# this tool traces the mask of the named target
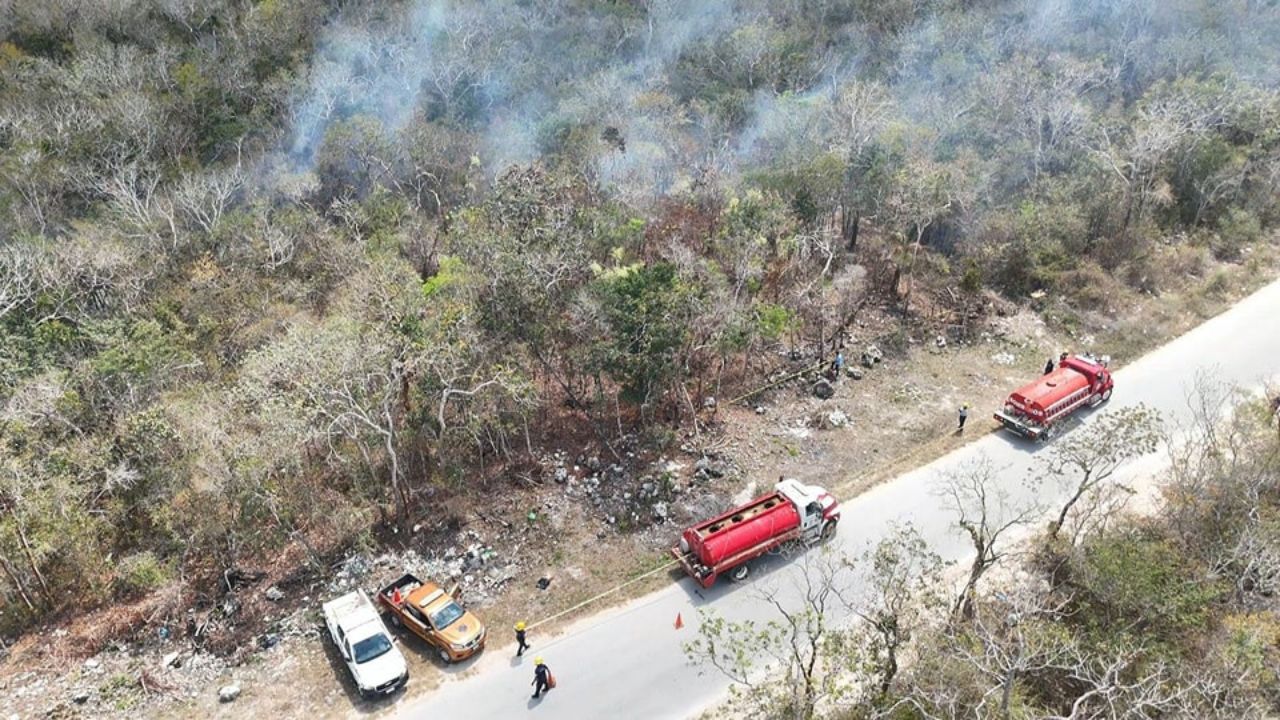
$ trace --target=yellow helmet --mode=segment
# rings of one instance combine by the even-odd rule
[[[544,658],[540,656],[534,658],[534,661],[536,665],[540,665],[544,664]]]
[[[527,627],[526,626],[525,622],[521,621],[518,621],[520,622],[515,623],[515,629],[519,631],[519,630],[523,630]]]

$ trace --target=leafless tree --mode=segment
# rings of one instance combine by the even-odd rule
[[[867,552],[862,561],[866,569],[866,593],[853,604],[854,613],[870,628],[873,641],[869,650],[876,668],[880,697],[887,697],[899,669],[899,654],[929,620],[935,610],[946,605],[942,595],[942,559],[929,549],[913,526],[898,526],[873,549]]]
[[[1056,539],[1073,509],[1082,510],[1076,514],[1071,540],[1074,545],[1083,531],[1094,527],[1096,522],[1106,522],[1111,514],[1095,515],[1098,511],[1114,509],[1116,496],[1102,492],[1118,469],[1130,460],[1155,451],[1160,438],[1159,415],[1142,404],[1107,413],[1079,430],[1069,443],[1059,443],[1052,448],[1043,464],[1046,473],[1070,493],[1049,527],[1049,538]],[[1117,486],[1122,493],[1132,493],[1131,488]],[[1101,494],[1108,494],[1107,499],[1090,497]],[[1089,497],[1083,506],[1078,503]]]
[[[944,476],[937,490],[943,501],[955,515],[957,527],[970,538],[974,552],[966,582],[953,604],[952,617],[959,622],[972,619],[975,608],[977,586],[984,574],[1006,557],[1009,551],[1004,542],[1006,533],[1027,524],[1042,510],[1032,502],[1022,506],[1013,505],[1007,491],[1001,487],[998,471],[994,467],[986,456]]]
[[[973,615],[965,636],[952,644],[952,652],[971,665],[993,684],[983,694],[973,713],[979,717],[998,717],[1008,720],[1012,717],[1012,700],[1016,684],[1024,678],[1060,668],[1073,649],[1073,641],[1057,624],[1063,608],[1047,599],[1046,595],[1033,588],[1021,587],[1006,593],[996,593]],[[994,698],[998,698],[998,710],[993,713],[985,707]],[[966,642],[970,637],[977,642]]]
[[[761,624],[753,621],[731,622],[712,611],[701,614],[697,639],[684,647],[691,662],[712,666],[741,690],[742,711],[757,716],[811,720],[823,702],[837,702],[854,691],[845,674],[850,670],[845,653],[853,649],[847,632],[835,620],[840,610],[848,608],[844,595],[849,578],[844,562],[834,554],[815,550],[797,559],[803,565],[794,574],[794,587],[766,587],[757,592],[759,598],[771,607],[775,617]]]

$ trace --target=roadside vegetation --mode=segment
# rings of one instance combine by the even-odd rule
[[[97,625],[81,651],[150,622],[180,624],[187,607],[211,608],[251,570],[277,560],[317,567],[339,550],[451,526],[450,500],[545,481],[536,458],[569,438],[611,462],[668,448],[712,397],[732,397],[765,381],[788,351],[807,364],[828,360],[850,326],[873,308],[895,318],[884,349],[901,353],[912,337],[965,339],[995,303],[1032,301],[1056,327],[1080,333],[1112,323],[1135,300],[1177,289],[1214,303],[1269,273],[1280,199],[1280,98],[1275,89],[1280,8],[1263,2],[954,2],[949,0],[422,2],[0,0],[0,637],[11,638],[48,620],[117,603],[132,609],[117,625]],[[1070,620],[1052,623],[1054,651],[1101,659],[1087,623],[1141,615],[1153,630],[1109,648],[1107,658],[1170,674],[1192,639],[1266,663],[1265,626],[1248,608],[1256,587],[1200,583],[1188,538],[1204,531],[1243,537],[1186,508],[1182,521],[1130,526],[1122,542],[1055,546],[1063,582],[1090,591],[1036,595],[1036,602],[1072,602]],[[979,630],[991,604],[965,610],[965,632],[911,671],[925,689],[930,672],[969,688],[991,668],[955,654],[1010,640],[1008,629]],[[1076,688],[1102,687],[1110,667],[1085,660],[1047,696],[1018,684],[1006,702],[1054,708]],[[1154,573],[1147,585],[1179,592],[1152,610],[1117,579],[1131,568]]]

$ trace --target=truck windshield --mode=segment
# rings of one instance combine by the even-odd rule
[[[382,655],[389,651],[392,647],[390,640],[383,634],[379,634],[360,641],[356,643],[353,649],[354,660],[358,664],[364,663]]]
[[[443,630],[463,615],[464,611],[454,602],[450,602],[432,615],[431,620],[433,627],[438,630]]]

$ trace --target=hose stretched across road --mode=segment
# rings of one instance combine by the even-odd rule
[[[666,571],[678,564],[678,561],[673,560],[622,583],[612,588],[585,600],[573,606],[530,624],[527,628],[532,629],[550,622],[589,605],[602,598],[619,591],[641,580],[652,576],[660,572]]]

